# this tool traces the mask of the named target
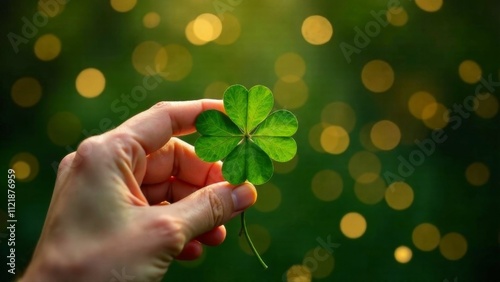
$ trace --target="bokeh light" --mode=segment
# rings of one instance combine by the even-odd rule
[[[275,172],[279,174],[284,174],[292,172],[297,166],[299,157],[298,158],[298,154],[296,154],[290,161],[286,162],[275,162],[274,165]]]
[[[301,30],[302,35],[307,42],[314,45],[321,45],[326,43],[330,40],[333,35],[333,28],[329,20],[322,16],[318,15],[314,15],[306,18],[303,22]]]
[[[369,90],[375,93],[381,93],[386,91],[390,89],[394,82],[395,77],[394,72],[391,66],[386,62],[382,60],[372,60],[365,65],[362,70],[361,77],[363,85]]]
[[[356,123],[356,116],[354,111],[349,104],[342,102],[333,102],[328,104],[322,109],[321,116],[322,122],[333,125],[337,125],[343,128],[348,132],[350,132],[353,130]]]
[[[209,42],[216,40],[220,36],[222,32],[222,23],[218,17],[209,13],[205,13],[200,15],[195,19],[189,23],[185,30],[186,36],[191,43],[195,45],[202,45]]]
[[[240,36],[241,32],[241,26],[239,20],[234,16],[230,14],[226,13],[222,22],[222,31],[219,37],[214,40],[215,43],[221,45],[228,45],[232,44],[236,42]]]
[[[144,27],[152,29],[158,26],[161,20],[161,18],[159,14],[155,12],[150,12],[146,14],[145,14],[143,18],[143,23]]]
[[[273,184],[268,182],[258,187],[258,192],[259,196],[254,206],[258,211],[263,212],[270,212],[276,210],[280,206],[281,200],[281,192],[279,188]]]
[[[371,140],[374,146],[375,146],[379,149],[387,151],[395,148],[399,143],[401,139],[401,133],[399,128],[394,122],[387,120],[383,120],[374,124],[371,130],[370,135]]]
[[[64,146],[74,144],[79,138],[81,134],[81,121],[77,116],[72,113],[68,112],[58,112],[52,116],[48,122],[47,128],[47,132],[50,139],[53,143],[60,146]]]
[[[309,132],[308,139],[311,146],[316,152],[325,153],[325,151],[322,146],[321,141],[321,136],[323,132],[323,131],[327,125],[322,123],[320,123],[314,125],[310,127]]]
[[[478,162],[474,162],[467,167],[465,172],[465,176],[467,180],[471,185],[476,186],[481,186],[487,183],[489,179],[490,175],[490,172],[488,166],[487,167],[484,163]]]
[[[387,20],[391,25],[399,27],[406,25],[408,21],[408,15],[405,9],[401,6],[397,7],[390,7],[386,13],[386,16]]]
[[[425,91],[418,91],[413,94],[410,98],[408,102],[408,107],[410,112],[415,118],[423,120],[431,117],[435,115],[437,108],[437,103],[435,98],[429,93]],[[425,117],[424,114],[424,109],[425,111]]]
[[[204,94],[204,98],[215,99],[222,99],[225,91],[230,85],[228,83],[221,81],[215,81],[211,83],[205,88]]]
[[[300,80],[304,75],[306,70],[306,66],[304,61],[302,57],[298,54],[291,52],[283,54],[276,60],[275,65],[275,71],[277,76],[283,81],[289,83],[295,82]]]
[[[481,99],[477,99],[478,102],[477,107],[475,110],[476,115],[477,115],[482,118],[486,119],[490,119],[494,117],[498,114],[499,108],[499,103],[497,97],[493,95],[489,94],[488,95],[484,94],[478,94],[478,96],[481,95],[481,97],[486,96],[486,97]]]
[[[403,264],[408,263],[412,258],[412,254],[413,256],[412,250],[406,246],[399,246],[399,247],[395,249],[394,254],[395,260],[398,262]]]
[[[376,204],[381,201],[384,197],[386,189],[385,182],[380,177],[376,177],[374,181],[368,182],[364,182],[356,181],[354,186],[354,190],[355,194],[359,201],[363,203],[368,205],[372,205]]]
[[[49,17],[54,17],[62,13],[64,10],[67,2],[65,1],[44,0],[39,0],[38,3],[38,11],[42,12]]]
[[[95,68],[88,68],[81,71],[77,77],[75,82],[78,93],[82,96],[86,98],[93,98],[98,96],[104,91],[106,83],[106,79],[101,71]]]
[[[255,247],[261,255],[265,253],[268,249],[271,243],[271,237],[269,231],[264,227],[260,225],[256,224],[252,224],[247,226],[247,230],[251,237]],[[239,243],[240,247],[243,251],[249,255],[254,255],[248,244],[246,240],[245,236],[239,236]]]
[[[482,75],[482,71],[481,68],[475,61],[471,60],[465,60],[459,65],[459,69],[458,70],[460,78],[465,82],[471,84],[473,84],[478,83]]]
[[[468,246],[467,241],[464,236],[456,232],[450,232],[442,237],[439,245],[439,249],[441,253],[446,259],[454,261],[462,258],[466,254]]]
[[[167,51],[158,43],[154,41],[145,41],[137,45],[132,54],[132,63],[136,71],[143,75],[152,75],[156,74],[160,72],[166,67],[167,63]]]
[[[59,38],[53,34],[46,34],[39,37],[36,41],[34,47],[34,52],[37,58],[43,61],[49,61],[55,59],[60,54],[61,50],[61,42]]]
[[[119,12],[123,12],[121,13],[127,12],[131,10],[136,6],[137,2],[137,0],[110,0],[111,7],[116,11]]]
[[[287,279],[286,281],[289,282],[310,282],[312,281],[312,277],[311,272],[306,266],[302,265],[292,265],[287,271],[286,275]]]
[[[40,101],[42,94],[42,88],[38,80],[34,78],[30,77],[24,77],[19,79],[12,85],[11,92],[11,96],[13,100],[18,106],[25,107],[32,107]]]
[[[15,172],[16,177],[16,181],[20,181],[25,182],[31,181],[38,175],[39,169],[39,162],[37,158],[33,154],[26,152],[22,152],[13,156],[10,162],[10,166]]]
[[[191,54],[187,48],[181,45],[175,44],[170,44],[164,47],[164,48],[168,57],[168,62],[165,68],[159,74],[165,79],[169,81],[179,81],[183,79],[191,72],[193,64],[193,60]]]
[[[351,176],[355,181],[362,183],[371,183],[377,179],[381,171],[381,163],[379,158],[373,153],[366,151],[362,151],[354,154],[350,159],[348,165],[348,169]]]
[[[349,135],[345,129],[339,126],[333,125],[324,128],[321,134],[320,141],[322,147],[325,152],[336,155],[340,154],[346,151],[349,145],[350,141]]]
[[[414,198],[414,194],[413,190],[407,183],[403,182],[394,182],[389,185],[385,192],[385,199],[387,203],[392,209],[397,210],[402,210],[406,209],[412,205]]]
[[[303,265],[307,267],[310,271],[312,275],[315,279],[321,279],[326,277],[330,275],[333,270],[335,265],[335,261],[332,255],[326,250],[320,247],[316,247],[305,254],[303,261]]]
[[[367,228],[367,223],[364,217],[360,214],[356,212],[351,212],[344,215],[341,220],[340,224],[340,228],[343,234],[347,237],[351,239],[356,239],[362,236],[365,232]]]
[[[281,106],[288,109],[296,109],[301,107],[305,104],[308,99],[309,95],[309,90],[306,84],[302,79],[292,82],[287,82],[280,79],[276,83],[273,88],[273,92],[276,102]]]
[[[433,130],[440,129],[444,128],[448,124],[450,112],[443,104],[439,103],[433,103],[428,105],[424,108],[422,113],[423,121],[426,127]]]
[[[441,9],[441,8],[443,4],[443,0],[416,0],[415,3],[416,3],[418,7],[427,12],[436,12]]]
[[[341,175],[335,171],[331,170],[321,170],[315,174],[312,180],[311,187],[314,195],[319,199],[323,201],[332,201],[336,199],[341,195],[343,188],[343,181]]]
[[[440,233],[438,229],[435,225],[428,223],[422,223],[415,227],[412,233],[412,240],[415,247],[422,251],[431,251],[435,249],[439,245],[440,239]]]

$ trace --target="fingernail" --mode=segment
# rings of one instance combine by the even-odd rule
[[[251,206],[255,202],[256,198],[256,193],[255,189],[252,184],[247,183],[245,183],[233,189],[232,194],[233,203],[234,211],[238,211],[243,210]]]

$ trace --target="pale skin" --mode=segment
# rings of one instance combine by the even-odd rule
[[[162,102],[128,120],[118,127],[104,134],[86,139],[79,146],[77,151],[66,156],[60,164],[54,191],[42,233],[32,259],[21,281],[112,281],[112,271],[134,277],[133,281],[158,281],[162,279],[174,259],[195,259],[202,254],[203,244],[213,246],[221,244],[225,240],[226,232],[223,224],[256,202],[256,189],[251,183],[245,183],[236,187],[224,181],[221,172],[221,163],[205,163],[197,157],[192,146],[174,137],[195,132],[194,123],[198,114],[209,109],[224,110],[221,100],[205,100],[183,102]]]

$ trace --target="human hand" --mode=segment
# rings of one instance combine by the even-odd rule
[[[202,244],[217,245],[224,241],[226,233],[223,224],[253,204],[256,199],[256,189],[249,183],[234,187],[222,180],[221,163],[205,163],[197,157],[192,146],[174,137],[194,132],[194,122],[199,113],[208,109],[224,110],[221,101],[211,100],[200,100],[185,102],[162,102],[128,120],[118,127],[106,133],[86,139],[79,146],[77,151],[66,156],[60,164],[54,191],[42,233],[31,262],[22,281],[112,281],[112,272],[125,273],[136,281],[157,281],[161,279],[174,259],[195,259],[202,254]],[[169,205],[158,205],[165,201],[173,203]]]

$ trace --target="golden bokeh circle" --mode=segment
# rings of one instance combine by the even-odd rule
[[[385,192],[385,199],[387,203],[392,209],[397,210],[402,210],[406,209],[412,205],[414,198],[414,194],[413,190],[407,183],[403,182],[394,182],[389,185]]]
[[[155,12],[150,12],[146,14],[145,14],[143,18],[143,23],[144,27],[151,29],[157,27],[159,24],[161,20],[161,18],[159,14]]]
[[[323,131],[327,125],[323,123],[319,123],[314,125],[310,128],[308,137],[309,143],[314,150],[321,153],[325,153],[325,151],[322,146],[321,141],[321,136]]]
[[[287,282],[310,282],[312,281],[312,277],[311,272],[306,266],[302,265],[293,265],[286,271]]]
[[[131,10],[136,6],[137,2],[137,0],[110,0],[111,7],[116,11],[119,12],[123,12],[121,13],[127,12]]]
[[[300,80],[304,76],[306,69],[305,61],[301,56],[296,53],[292,52],[287,52],[289,53],[282,54],[276,61],[274,66],[276,75],[283,81],[289,83],[295,82]]]
[[[104,91],[106,83],[106,79],[101,71],[95,68],[88,68],[81,71],[78,75],[76,79],[75,85],[77,90],[80,95],[86,98],[93,98],[98,96]]]
[[[18,105],[22,107],[29,107],[33,106],[39,102],[41,98],[42,94],[42,88],[38,80],[34,78],[30,77],[24,77],[19,79],[12,85],[11,92],[11,96],[14,102]]]
[[[376,148],[386,151],[394,149],[400,142],[401,138],[401,132],[398,126],[394,122],[387,120],[383,120],[374,124],[371,130],[370,135],[371,141]]]
[[[49,61],[54,59],[58,57],[61,51],[61,42],[59,38],[53,34],[46,34],[39,37],[36,41],[34,47],[34,52],[37,58],[43,61]]]
[[[308,100],[309,92],[308,88],[305,82],[301,79],[294,82],[286,82],[280,79],[275,84],[273,90],[274,96],[276,101],[279,105],[288,109],[296,109],[302,107],[306,102]]]
[[[321,134],[320,141],[322,147],[325,152],[336,155],[340,154],[346,151],[349,145],[350,141],[349,136],[346,130],[339,126],[334,125],[330,125],[323,129]]]
[[[356,212],[352,212],[345,214],[342,218],[340,222],[340,228],[342,232],[347,238],[354,239],[361,237],[365,232],[367,228],[367,223],[364,217],[360,214]]]
[[[394,72],[391,66],[386,62],[382,60],[373,60],[364,65],[362,70],[361,77],[363,85],[369,90],[375,93],[381,93],[386,91],[390,89],[394,82],[395,77]]]
[[[412,258],[412,250],[406,246],[399,246],[399,247],[395,249],[394,256],[396,261],[403,264],[408,263]]]
[[[215,99],[222,99],[225,91],[229,86],[229,84],[225,82],[221,81],[215,81],[211,83],[205,88],[204,94],[204,98]]]
[[[333,102],[328,104],[322,109],[321,116],[322,122],[333,125],[337,125],[343,127],[347,132],[351,132],[353,130],[356,123],[356,116],[354,111],[349,104],[342,102]]]
[[[302,35],[307,42],[313,45],[321,45],[327,43],[332,38],[333,34],[333,27],[328,19],[322,16],[318,15],[314,15],[306,18],[303,22],[301,30]]]
[[[268,182],[264,184],[258,188],[258,192],[259,196],[254,206],[258,211],[263,212],[270,212],[276,210],[279,206],[281,202],[281,192],[279,188],[273,184]]]
[[[478,162],[474,162],[467,167],[465,172],[465,176],[468,182],[469,183],[474,186],[481,186],[487,183],[489,179],[490,175],[490,172],[488,166],[487,167],[484,163]]]
[[[252,224],[247,226],[248,233],[249,233],[253,243],[260,255],[264,254],[268,249],[271,243],[271,238],[270,234],[268,230],[262,226],[257,224]],[[248,244],[244,235],[239,236],[239,245],[242,250],[249,255],[254,255],[251,249]]]
[[[319,199],[323,201],[332,201],[337,199],[341,194],[343,190],[343,181],[341,175],[335,171],[331,170],[321,170],[315,174],[312,180],[311,184],[311,188],[315,196]]]
[[[80,119],[72,113],[68,112],[60,112],[53,115],[50,119],[47,126],[47,132],[50,139],[53,143],[57,145],[62,146],[70,145],[78,141],[82,130],[81,125]]]
[[[450,112],[443,104],[439,103],[434,103],[426,106],[423,111],[422,115],[424,119],[423,118],[424,125],[430,129],[435,130],[444,128],[448,124]]]
[[[460,63],[459,67],[458,72],[461,79],[465,82],[469,84],[474,84],[479,82],[481,78],[482,74],[482,70],[481,68],[475,61],[471,60],[466,60]]]
[[[465,255],[467,251],[468,246],[467,245],[467,241],[464,236],[456,232],[450,232],[442,237],[439,245],[439,249],[442,255],[447,259],[453,261],[461,259]]]
[[[363,182],[356,181],[354,186],[354,190],[355,194],[359,201],[363,203],[368,205],[372,205],[376,204],[381,201],[384,197],[386,189],[385,182],[377,175],[376,179],[370,182],[365,181]]]
[[[349,161],[348,166],[349,173],[354,180],[361,183],[371,183],[377,179],[381,171],[381,163],[378,157],[374,154],[370,152],[366,151],[360,151],[355,154],[351,157]]]
[[[415,227],[412,233],[412,241],[416,248],[422,251],[431,251],[435,249],[439,245],[440,239],[440,233],[438,229],[435,225],[428,223],[422,223]]]
[[[482,99],[477,98],[478,103],[474,113],[480,117],[486,119],[490,119],[494,117],[498,114],[499,108],[499,102],[496,96],[492,95],[492,94],[478,94],[477,97],[482,96],[480,97],[487,96],[484,98],[480,98]]]
[[[399,27],[406,25],[408,21],[408,15],[405,9],[401,6],[397,7],[390,7],[386,13],[386,16],[387,20],[391,25]]]
[[[42,12],[49,17],[54,17],[60,14],[64,11],[67,1],[63,1],[45,0],[39,0],[37,10],[41,12]]]
[[[26,152],[22,152],[13,156],[10,162],[10,167],[15,171],[16,177],[16,181],[27,182],[31,181],[38,175],[39,169],[39,163],[37,158],[33,154]]]
[[[410,112],[415,118],[420,119],[426,119],[432,117],[435,113],[437,109],[437,103],[435,98],[429,93],[425,91],[418,91],[411,96],[408,102],[408,107]],[[426,111],[424,116],[424,108]]]
[[[193,59],[191,54],[187,48],[181,45],[175,44],[169,44],[164,47],[165,52],[168,56],[168,62],[165,68],[158,74],[168,81],[179,81],[183,79],[190,74],[193,64]]]
[[[415,2],[420,9],[427,12],[435,12],[441,9],[441,8],[443,4],[443,0],[415,0]]]
[[[132,64],[135,70],[139,73],[145,76],[152,75],[156,74],[160,72],[166,67],[167,63],[167,51],[158,43],[154,41],[144,41],[137,45],[134,50],[132,54]]]
[[[276,173],[283,174],[289,173],[293,171],[297,166],[298,162],[298,154],[296,154],[290,161],[286,162],[274,162],[274,168]]]
[[[330,275],[334,269],[335,263],[334,258],[330,252],[321,247],[316,247],[305,254],[302,264],[309,269],[313,277],[317,279],[321,279],[326,277]]]
[[[192,25],[192,29],[195,37],[199,39],[200,41],[204,42],[208,42],[216,40],[220,36],[222,32],[222,23],[220,19],[216,16],[210,13],[204,13],[197,16]]]
[[[216,42],[214,43],[221,45],[228,45],[232,44],[236,42],[240,36],[241,32],[241,26],[238,19],[234,16],[230,14],[226,13],[225,15],[224,13],[224,18],[222,21],[222,31],[219,37],[213,41]]]

